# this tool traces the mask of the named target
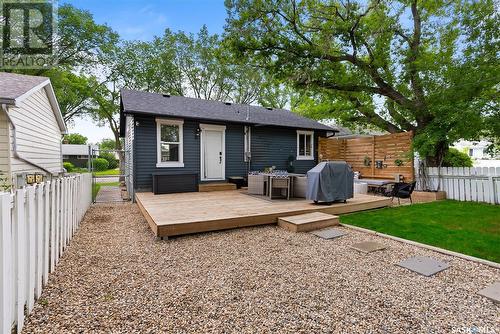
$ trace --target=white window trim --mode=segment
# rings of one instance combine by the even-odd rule
[[[296,160],[314,160],[314,131],[311,131],[297,130],[297,153]],[[299,143],[300,139],[299,139],[301,134],[306,135],[311,135],[311,148],[310,146],[311,151],[311,155],[299,155],[300,149]]]
[[[184,167],[183,158],[183,128],[184,120],[176,120],[160,118],[156,118],[157,143],[157,161],[156,168],[167,168],[180,167]],[[173,162],[161,162],[161,125],[175,125],[179,126],[179,161]]]
[[[222,125],[204,124],[200,123],[199,128],[201,129],[200,144],[200,181],[206,181],[225,180],[226,156],[225,148],[226,126]],[[204,130],[221,131],[223,136],[222,139],[222,155],[223,159],[222,164],[222,178],[218,179],[205,178],[205,172],[204,155],[203,151],[204,139]]]

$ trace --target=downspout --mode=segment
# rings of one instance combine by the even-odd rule
[[[14,157],[17,159],[22,161],[32,166],[42,170],[46,172],[50,175],[53,175],[53,173],[45,168],[35,163],[28,160],[28,159],[24,158],[17,152],[16,131],[16,126],[9,114],[7,108],[6,104],[2,104],[1,106],[9,122],[12,126],[13,136],[12,134],[13,141],[12,145]]]

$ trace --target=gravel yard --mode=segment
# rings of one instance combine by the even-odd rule
[[[30,333],[91,332],[95,333],[222,332],[254,333],[259,332],[320,333],[463,333],[477,326],[477,333],[500,333],[500,305],[476,294],[483,287],[500,280],[500,270],[393,241],[347,229],[348,235],[335,240],[324,240],[307,233],[294,234],[273,226],[248,228],[173,238],[167,241],[157,241],[134,204],[94,205],[87,214],[84,223],[64,255],[27,322],[23,332]],[[430,278],[417,275],[394,264],[415,254],[428,256],[451,263],[451,268]],[[352,243],[369,240],[381,242],[390,247],[386,250],[365,255],[349,248]]]

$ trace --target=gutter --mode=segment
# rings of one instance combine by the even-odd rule
[[[8,111],[6,104],[1,104],[1,108],[4,112],[10,124],[12,125],[13,133],[12,138],[13,136],[13,153],[15,158],[20,160],[32,166],[42,170],[49,174],[50,175],[54,175],[54,173],[39,165],[23,157],[17,152],[16,131],[16,126],[9,114]]]

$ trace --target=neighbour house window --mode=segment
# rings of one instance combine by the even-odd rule
[[[183,121],[162,119],[157,119],[157,155],[158,153],[157,167],[183,167]]]
[[[314,131],[303,131],[297,130],[297,160],[314,160],[314,142],[313,137]]]

